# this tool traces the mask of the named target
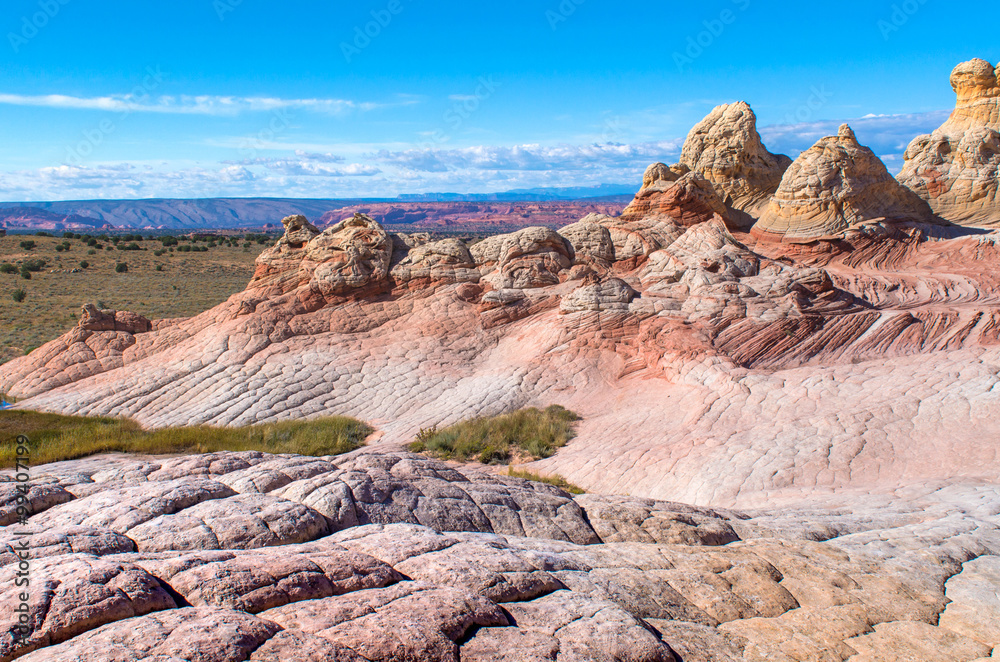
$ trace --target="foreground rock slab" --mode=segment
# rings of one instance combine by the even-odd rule
[[[30,636],[14,639],[19,617],[9,610],[0,628],[0,660],[208,660],[220,662],[310,660],[474,660],[771,661],[942,659],[967,661],[990,656],[1000,645],[995,616],[1000,610],[1000,487],[986,484],[944,485],[891,497],[844,492],[756,510],[715,509],[637,497],[585,494],[574,497],[551,486],[490,474],[399,451],[365,449],[345,456],[320,459],[252,453],[221,453],[173,458],[116,458],[109,468],[93,458],[34,468],[39,483],[85,488],[78,497],[3,529],[13,551],[0,572],[0,599],[14,606],[26,590]],[[297,484],[339,486],[340,499],[349,494],[356,521],[334,518],[280,495]],[[17,539],[39,542],[27,589],[17,585]],[[97,523],[78,524],[88,506],[121,502]],[[196,471],[195,490],[178,490],[178,470]],[[523,525],[533,517],[563,518],[559,526]],[[178,540],[163,551],[142,551],[151,540]],[[257,535],[268,525],[299,535]],[[230,497],[225,484],[243,485],[248,492]],[[171,523],[199,522],[191,529]]]

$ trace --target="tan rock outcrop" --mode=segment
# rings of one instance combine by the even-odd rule
[[[328,228],[321,233],[302,216],[283,218],[286,233],[273,247],[263,252],[257,260],[254,276],[247,289],[262,290],[269,295],[283,294],[301,288],[307,288],[308,293],[323,300],[331,300],[376,289],[386,284],[394,244],[387,233],[378,223],[360,213]]]
[[[127,311],[117,311],[108,309],[99,310],[92,304],[88,303],[83,306],[81,319],[78,325],[82,328],[91,331],[118,331],[133,334],[148,332],[152,330],[152,323],[143,316]]]
[[[282,219],[285,233],[274,246],[262,252],[256,261],[254,276],[248,287],[264,289],[270,293],[280,294],[300,286],[298,268],[304,254],[305,245],[321,232],[303,216],[295,215]]]
[[[736,229],[742,226],[732,220],[736,216],[731,214],[711,183],[696,172],[690,172],[672,180],[660,179],[642,188],[621,215],[621,222],[633,222],[641,220],[667,220],[684,227],[690,227],[710,220],[715,217],[722,219]]]
[[[685,141],[678,166],[698,173],[713,184],[725,204],[756,217],[767,204],[769,197],[778,187],[784,172],[792,162],[787,156],[772,154],[763,145],[756,127],[756,117],[748,104],[743,101],[716,107],[690,131]]]
[[[919,136],[910,143],[904,155],[905,163],[898,180],[929,202],[934,211],[943,218],[954,223],[979,227],[1000,227],[1000,111],[1000,85],[995,68],[987,61],[975,59],[958,65],[952,72],[951,82],[957,96],[956,107],[947,121],[931,134]]]
[[[671,166],[659,162],[649,165],[644,173],[642,188],[645,189],[657,182],[663,181],[666,182],[675,181],[691,170],[686,165],[678,164]]]
[[[393,281],[397,285],[406,284],[411,287],[435,283],[475,282],[479,280],[479,274],[469,250],[464,243],[456,239],[450,238],[434,242],[423,243],[407,249],[405,256],[393,265],[390,273]]]
[[[569,241],[553,230],[542,227],[529,227],[510,234],[488,238],[469,247],[476,264],[483,268],[487,280],[497,289],[506,288],[519,289],[541,287],[557,284],[562,280],[560,274],[569,269],[573,262],[574,252]]]
[[[617,278],[602,279],[596,277],[586,279],[582,285],[561,299],[560,311],[564,313],[578,312],[587,310],[594,311],[627,310],[629,305],[638,293],[622,280]]]
[[[574,254],[574,264],[581,265],[594,265],[607,269],[615,260],[615,247],[608,229],[588,217],[582,220],[559,229],[559,234],[565,238],[572,246]]]
[[[935,219],[928,205],[892,177],[880,159],[867,147],[860,145],[850,127],[845,124],[841,126],[837,136],[824,138],[799,156],[785,173],[766,210],[752,228],[751,234],[759,239],[791,241],[807,241],[833,237],[861,224],[879,221],[931,222]]]

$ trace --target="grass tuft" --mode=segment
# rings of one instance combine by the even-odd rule
[[[552,405],[543,410],[529,408],[493,417],[484,417],[462,422],[441,430],[434,428],[421,430],[416,440],[407,447],[414,452],[424,452],[439,458],[467,461],[474,459],[485,464],[508,464],[516,456],[522,460],[547,458],[551,456],[574,436],[573,424],[581,418],[576,414],[558,405]]]
[[[544,476],[533,472],[528,471],[516,470],[510,467],[505,475],[530,481],[544,483],[558,487],[572,494],[582,494],[587,493],[583,489],[569,482],[560,475],[556,474]]]
[[[144,430],[134,421],[127,419],[65,416],[18,410],[0,410],[0,467],[13,467],[16,456],[15,436],[24,434],[30,439],[31,465],[74,459],[102,453],[115,452],[148,454],[203,453],[227,450],[232,451],[253,450],[277,454],[287,453],[313,456],[338,455],[360,448],[372,429],[362,422],[346,417],[332,417],[306,421],[293,421],[234,428],[199,426]]]

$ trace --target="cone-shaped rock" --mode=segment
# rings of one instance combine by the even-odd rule
[[[934,218],[926,203],[896,181],[888,172],[882,161],[867,147],[860,145],[850,127],[841,125],[837,136],[823,138],[808,150],[801,154],[786,172],[766,211],[750,231],[757,238],[805,241],[834,236],[862,223],[881,220],[919,222],[930,222]]]
[[[696,172],[712,183],[725,203],[738,210],[745,211],[756,217],[765,207],[771,194],[777,189],[783,173],[791,163],[791,159],[784,155],[773,154],[764,147],[756,127],[756,117],[748,104],[742,101],[718,106],[689,132],[683,147],[679,166]]]
[[[1000,227],[1000,132],[1000,83],[997,68],[984,60],[976,59],[958,65],[952,72],[951,82],[957,96],[956,107],[947,121],[931,134],[916,137],[906,150],[904,167],[899,177],[900,181],[928,201],[934,211],[944,219],[964,225],[986,227]]]

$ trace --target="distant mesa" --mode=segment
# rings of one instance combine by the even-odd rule
[[[766,210],[750,232],[757,239],[780,239],[788,241],[812,240],[832,237],[863,223],[885,221],[928,223],[935,219],[928,204],[892,177],[881,160],[867,147],[859,144],[852,129],[846,124],[840,127],[837,136],[825,137],[799,156],[785,173]]]
[[[1000,227],[1000,198],[998,194],[1000,175],[1000,86],[997,67],[982,59],[974,59],[957,65],[951,75],[951,84],[957,95],[956,106],[948,120],[931,134],[919,136],[911,142],[905,153],[905,163],[898,180],[929,202],[933,210],[944,219],[962,225],[985,227]]]

